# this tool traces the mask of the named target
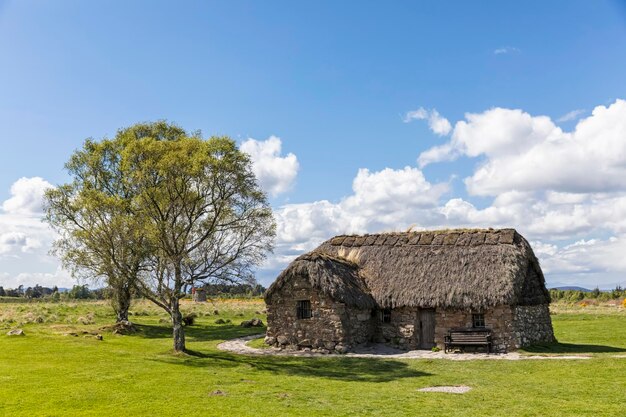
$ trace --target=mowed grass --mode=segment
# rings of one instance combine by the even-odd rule
[[[240,321],[262,316],[263,304],[259,301],[222,301],[205,304],[185,303],[184,310],[198,314],[197,324],[187,328],[189,355],[176,355],[171,352],[170,328],[165,315],[148,303],[141,302],[133,306],[132,320],[140,325],[136,335],[120,336],[104,332],[102,342],[88,334],[75,337],[64,334],[96,331],[114,320],[108,304],[100,302],[62,303],[0,304],[0,415],[17,416],[125,415],[150,416],[288,416],[292,415],[343,416],[621,416],[626,414],[626,359],[615,356],[626,356],[626,312],[620,308],[593,311],[572,307],[553,316],[554,327],[561,344],[527,350],[533,354],[590,354],[594,358],[586,360],[475,361],[262,357],[237,355],[217,350],[216,345],[223,340],[264,330],[240,328]],[[419,388],[435,385],[468,385],[473,389],[465,395],[417,392]],[[19,325],[27,333],[26,337],[7,337],[5,332]],[[225,324],[214,324],[218,318],[232,321]]]

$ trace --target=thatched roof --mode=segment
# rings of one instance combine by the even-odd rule
[[[297,258],[282,272],[268,290],[265,296],[266,302],[270,302],[272,296],[279,293],[281,288],[294,276],[299,276],[308,280],[311,286],[317,289],[323,294],[348,305],[354,305],[363,308],[372,308],[376,306],[374,299],[369,293],[364,280],[359,274],[358,266],[352,262],[340,258],[317,252],[311,252]]]
[[[338,236],[325,242],[311,253],[299,258],[286,269],[268,291],[269,296],[283,285],[277,283],[284,280],[297,271],[305,272],[315,287],[341,301],[343,286],[335,284],[345,279],[351,282],[349,300],[360,299],[352,291],[363,288],[365,292],[371,295],[380,307],[397,307],[402,306],[460,308],[480,309],[504,304],[511,305],[532,305],[549,303],[549,296],[539,264],[528,242],[513,229],[466,229],[434,231],[378,234],[359,236]],[[324,270],[328,264],[307,260],[326,255],[335,263],[345,260],[355,267],[335,268],[330,273]],[[335,286],[330,289],[325,288],[329,280],[326,276],[332,276]],[[359,277],[365,284],[360,286],[354,282]],[[349,268],[350,278],[342,276]],[[312,261],[316,266],[309,266]]]

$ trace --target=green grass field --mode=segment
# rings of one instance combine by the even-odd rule
[[[82,332],[96,331],[114,320],[111,309],[103,302],[61,303],[0,303],[0,415],[15,416],[121,415],[156,416],[288,416],[292,415],[343,416],[626,416],[626,311],[619,307],[586,309],[577,307],[554,309],[553,322],[560,344],[529,349],[532,354],[590,354],[594,358],[586,360],[472,361],[262,357],[243,356],[219,351],[215,346],[222,340],[263,331],[238,327],[240,321],[258,316],[263,307],[260,301],[222,301],[214,304],[185,304],[185,310],[199,315],[196,325],[187,328],[189,355],[172,355],[170,332],[165,314],[148,303],[140,302],[133,307],[131,319],[139,325],[139,334],[123,336],[102,332],[102,341]],[[419,388],[436,385],[467,385],[473,388],[468,394],[422,393]],[[17,327],[24,329],[26,337],[10,337],[5,335],[8,330]],[[229,319],[232,323],[214,324],[217,318]]]

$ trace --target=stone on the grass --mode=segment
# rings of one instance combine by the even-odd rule
[[[423,392],[441,392],[446,393],[463,394],[471,390],[471,387],[467,386],[435,386],[433,387],[427,387],[419,389],[418,391]]]
[[[253,318],[253,319],[241,322],[240,326],[245,327],[262,327],[263,325],[263,321],[257,318]]]
[[[14,329],[7,332],[7,336],[25,336],[25,334],[23,330],[21,329]]]
[[[128,321],[121,321],[112,325],[101,327],[100,330],[110,331],[114,334],[121,335],[127,335],[136,333],[138,330],[136,326],[132,322]]]

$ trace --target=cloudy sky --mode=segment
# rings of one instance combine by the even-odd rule
[[[456,227],[515,227],[530,240],[551,285],[569,284],[605,288],[626,284],[626,4],[622,1],[444,2],[262,2],[56,1],[0,1],[0,285],[72,285],[73,280],[48,253],[55,236],[41,221],[41,197],[46,188],[68,181],[62,165],[86,138],[112,137],[117,129],[137,122],[166,119],[191,130],[234,137],[253,159],[255,172],[270,197],[278,225],[277,249],[257,275],[266,286],[291,259],[336,234]]]

